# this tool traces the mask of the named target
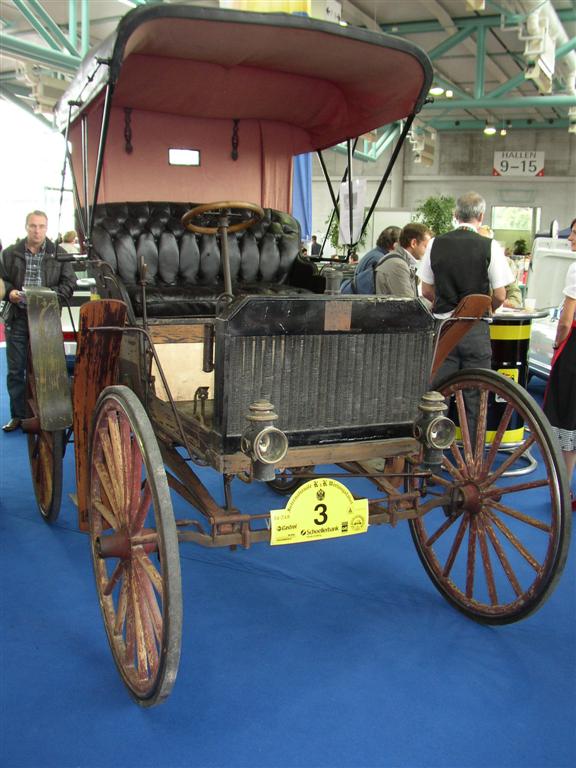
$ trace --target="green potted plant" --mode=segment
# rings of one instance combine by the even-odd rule
[[[436,236],[441,235],[453,229],[453,215],[456,203],[453,197],[440,195],[442,196],[430,196],[420,204],[415,213],[415,220],[427,226]]]

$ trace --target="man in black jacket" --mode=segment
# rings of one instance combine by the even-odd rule
[[[36,210],[26,216],[26,237],[3,251],[0,258],[0,277],[4,282],[4,293],[2,297],[7,303],[4,314],[6,330],[7,386],[10,402],[10,421],[2,428],[6,433],[19,428],[22,420],[26,415],[25,403],[27,354],[28,350],[28,327],[25,295],[22,289],[27,286],[43,286],[54,290],[61,300],[70,298],[77,282],[72,264],[58,261],[56,255],[68,256],[62,249],[56,250],[56,245],[46,237],[47,227],[47,217],[44,212]]]

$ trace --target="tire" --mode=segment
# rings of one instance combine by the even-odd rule
[[[44,521],[48,523],[54,523],[58,518],[61,506],[63,477],[63,460],[65,445],[64,430],[51,431],[27,432],[28,453],[33,487],[38,509]],[[30,355],[29,353],[27,371],[27,413],[28,417],[38,416],[35,379]]]
[[[450,401],[450,413],[463,427],[461,440],[445,453],[442,471],[433,477],[421,502],[427,513],[410,522],[411,533],[419,556],[434,585],[449,602],[472,619],[489,624],[504,624],[524,619],[538,609],[552,593],[563,570],[569,547],[571,523],[571,508],[564,461],[549,424],[539,406],[527,392],[509,379],[492,370],[462,370],[443,381],[437,389]],[[465,407],[464,392],[479,391],[478,423],[475,441],[468,433],[469,414]],[[536,488],[547,489],[545,503],[535,500],[532,492]]]
[[[274,480],[267,481],[267,485],[276,493],[283,496],[290,495],[301,485],[309,479],[308,477],[299,477],[298,474],[301,473],[308,475],[314,471],[314,467],[310,466],[301,467],[287,468],[277,473]]]
[[[61,507],[63,472],[64,432],[60,430],[53,432],[41,431],[37,434],[27,433],[28,450],[32,479],[37,506],[43,519],[48,523],[53,523],[57,520]]]
[[[97,403],[91,442],[89,521],[92,555],[97,590],[108,639],[116,665],[124,682],[135,701],[146,708],[154,706],[167,699],[175,682],[180,658],[182,627],[182,595],[177,532],[166,475],[157,442],[148,417],[136,395],[126,387],[116,386],[104,390]]]

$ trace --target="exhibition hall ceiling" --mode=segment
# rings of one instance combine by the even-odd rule
[[[375,0],[291,0],[307,7],[313,15],[403,37],[415,43],[428,52],[434,65],[437,94],[421,113],[421,124],[439,130],[476,130],[487,124],[521,128],[576,128],[576,3],[572,0]],[[107,37],[130,8],[147,4],[146,0],[0,0],[1,22],[0,95],[50,122],[51,108],[90,47]],[[232,7],[235,0],[194,0],[184,4],[213,7]],[[266,0],[266,5],[286,9],[290,0]],[[237,0],[236,7],[250,3],[257,8],[256,0]]]

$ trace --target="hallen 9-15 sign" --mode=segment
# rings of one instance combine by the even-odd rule
[[[499,152],[494,152],[494,162],[492,176],[544,176],[544,163],[545,153],[542,151],[501,151]]]

